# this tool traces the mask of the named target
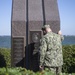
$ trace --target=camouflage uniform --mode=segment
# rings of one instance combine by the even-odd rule
[[[52,32],[49,32],[45,35],[44,35],[40,41],[40,65],[43,66],[43,65],[48,68],[52,71],[53,69],[56,73],[58,69],[63,65],[63,61],[62,48],[61,40],[63,40],[63,36],[60,35]]]

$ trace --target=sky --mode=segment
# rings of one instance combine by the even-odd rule
[[[61,30],[63,35],[75,35],[75,0],[57,0],[59,13],[60,19],[60,24]],[[12,4],[12,0],[0,0],[0,35],[11,35],[11,18]]]

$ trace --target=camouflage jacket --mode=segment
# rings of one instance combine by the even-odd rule
[[[62,45],[61,40],[65,39],[64,38],[64,37],[58,34],[51,32],[48,33],[42,37],[42,39],[40,41],[40,65],[49,66],[55,67],[63,65],[63,58],[62,49]]]

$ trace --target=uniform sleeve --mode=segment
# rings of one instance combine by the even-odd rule
[[[65,40],[64,39],[64,36],[62,34],[61,36],[61,41]]]
[[[45,54],[47,49],[47,45],[45,37],[44,39],[43,37],[40,41],[40,65],[42,66],[44,62]]]

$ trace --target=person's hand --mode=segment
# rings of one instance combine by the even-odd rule
[[[59,35],[62,35],[62,33],[60,29],[58,32]]]
[[[39,68],[41,72],[44,68],[44,67],[40,65]]]

